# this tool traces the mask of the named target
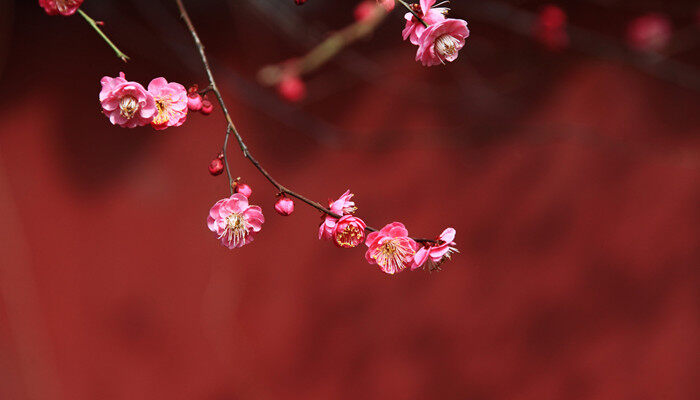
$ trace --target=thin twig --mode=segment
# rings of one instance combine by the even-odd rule
[[[99,27],[97,22],[80,9],[76,10],[102,38],[109,46],[113,49],[117,56],[125,62],[130,58],[118,48],[107,36]]]
[[[412,6],[407,3],[403,0],[396,0],[400,3],[420,22],[427,28],[429,26],[413,8]]]
[[[341,218],[341,216],[324,207],[319,203],[311,200],[289,189],[282,185],[272,177],[252,155],[235,126],[229,113],[212,73],[204,47],[182,1],[183,0],[175,0],[181,15],[194,40],[206,72],[211,90],[215,95],[227,122],[227,131],[223,149],[224,155],[224,161],[228,174],[228,161],[226,157],[226,145],[231,131],[236,138],[243,154],[264,177],[276,188],[279,193],[293,197],[322,212],[335,218]],[[418,238],[412,238],[417,242],[425,244],[436,243],[434,240]],[[378,230],[369,226],[365,229],[370,232]],[[230,174],[229,172],[229,186],[231,186]]]

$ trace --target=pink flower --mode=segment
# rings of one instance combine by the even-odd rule
[[[412,239],[408,237],[408,232],[402,223],[394,222],[383,227],[380,231],[370,233],[365,242],[368,248],[365,257],[370,264],[377,264],[383,272],[390,274],[394,274],[403,270],[413,261],[414,255],[418,247],[417,243]]]
[[[433,8],[436,0],[421,0],[420,5],[414,4],[413,9],[429,26],[444,20],[449,9],[441,7]],[[426,28],[411,12],[405,13],[406,25],[402,33],[404,41],[410,37],[410,42],[416,45],[420,45],[420,39]]]
[[[179,126],[183,124],[187,117],[188,105],[188,98],[186,89],[183,85],[174,82],[168,83],[165,78],[160,77],[152,80],[148,86],[148,91],[154,96],[157,112],[150,124],[157,130],[162,130],[172,126]]]
[[[354,195],[348,190],[342,194],[338,200],[329,202],[329,209],[334,213],[341,215],[341,216],[356,211],[355,203],[351,200]]]
[[[39,5],[44,8],[45,12],[49,15],[59,15],[68,16],[73,15],[82,4],[84,0],[39,0]]]
[[[277,201],[275,205],[275,209],[280,215],[285,216],[289,216],[294,210],[294,201],[286,197],[282,196]]]
[[[454,61],[458,56],[459,50],[465,45],[465,41],[469,34],[466,21],[459,19],[445,19],[445,20],[429,26],[423,33],[420,38],[419,46],[416,57],[416,61],[421,61],[424,66],[432,66]]]
[[[668,43],[672,34],[672,28],[670,20],[664,15],[655,13],[651,13],[637,18],[630,23],[627,30],[627,40],[629,45],[633,48],[642,51],[661,51]]]
[[[111,124],[123,127],[132,128],[149,124],[152,120],[156,112],[156,104],[152,95],[143,88],[139,83],[127,81],[123,72],[117,77],[113,78],[105,76],[101,80],[102,88],[99,97],[104,114],[109,117]]]
[[[335,226],[333,234],[333,238],[336,245],[342,248],[354,248],[363,242],[365,238],[365,232],[366,224],[361,219],[351,215],[346,215],[339,219]]]
[[[422,247],[416,251],[413,262],[411,266],[411,271],[421,267],[429,258],[434,266],[439,266],[441,263],[450,258],[451,254],[459,251],[454,247],[455,245],[454,240],[456,233],[455,229],[450,227],[444,230],[437,239],[438,243],[435,245]]]
[[[210,210],[207,220],[207,224],[210,230],[217,234],[223,245],[231,249],[243,246],[253,241],[254,234],[260,231],[265,219],[259,206],[250,206],[246,197],[241,194],[233,194],[231,197],[219,200]]]
[[[319,237],[318,235],[319,240],[323,239],[328,240],[332,240],[338,220],[338,219],[333,217],[329,215],[326,215],[322,223],[319,228]]]

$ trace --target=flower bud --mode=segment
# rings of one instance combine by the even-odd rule
[[[187,92],[188,96],[188,100],[187,104],[190,111],[197,111],[201,110],[202,106],[202,96],[198,93],[199,89],[197,83],[188,88]]]
[[[248,198],[250,197],[252,193],[252,189],[247,184],[241,183],[236,183],[235,185],[234,192],[243,194],[244,196]]]
[[[333,239],[336,245],[342,248],[353,248],[364,242],[366,224],[361,219],[351,215],[346,215],[338,220],[333,233]]]
[[[289,216],[294,210],[294,202],[290,199],[286,197],[282,196],[277,201],[275,205],[275,209],[280,215],[285,216]]]
[[[213,110],[213,104],[207,99],[205,95],[201,102],[202,102],[202,106],[200,110],[200,112],[204,115],[209,115]]]
[[[224,163],[222,159],[223,158],[222,156],[218,156],[211,161],[208,168],[211,175],[216,176],[220,175],[223,172],[224,168]]]

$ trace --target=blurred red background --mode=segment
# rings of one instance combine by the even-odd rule
[[[314,0],[295,8],[292,1],[185,1],[213,59],[213,67],[238,126],[256,157],[284,184],[322,202],[350,188],[356,193],[360,215],[375,227],[400,219],[415,236],[435,236],[447,226],[455,226],[460,253],[440,273],[408,272],[389,277],[364,261],[362,248],[342,251],[316,239],[319,213],[298,203],[295,215],[284,218],[273,213],[274,190],[231,146],[232,169],[254,188],[252,202],[262,206],[268,220],[253,244],[232,252],[222,247],[204,224],[209,207],[226,193],[224,177],[212,178],[205,169],[222,142],[225,124],[217,108],[209,118],[193,114],[183,127],[158,133],[149,128],[126,130],[111,126],[98,109],[99,78],[124,71],[130,79],[146,83],[157,75],[186,84],[206,82],[195,49],[171,1],[86,1],[83,7],[133,59],[123,65],[79,17],[48,17],[33,1],[1,2],[0,213],[0,399],[430,399],[692,399],[699,393],[700,273],[700,99],[697,90],[653,77],[626,63],[576,48],[552,54],[529,38],[480,16],[480,2],[452,2],[453,16],[468,19],[472,34],[457,63],[426,69],[413,61],[413,47],[401,40],[402,16],[395,12],[370,39],[360,42],[307,79],[309,98],[291,106],[254,82],[258,67],[304,53],[325,32],[351,23],[354,3]],[[695,2],[562,2],[570,21],[613,41],[622,41],[626,20],[646,11],[667,11],[677,26],[692,24]],[[673,57],[697,71],[698,47],[689,47]],[[526,11],[536,11],[543,2],[516,3]]]

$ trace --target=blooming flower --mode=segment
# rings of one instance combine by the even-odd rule
[[[139,83],[127,81],[123,72],[117,77],[113,78],[106,76],[101,79],[102,88],[99,97],[104,114],[109,117],[111,123],[123,127],[132,128],[149,124],[152,120],[156,112],[156,104],[152,95],[143,88]]]
[[[440,265],[441,263],[450,258],[451,254],[459,251],[454,247],[455,245],[454,240],[456,233],[455,229],[450,227],[444,230],[437,239],[438,244],[430,246],[422,247],[416,251],[413,262],[411,266],[411,271],[421,267],[429,259],[436,266]]]
[[[179,126],[183,124],[187,117],[188,105],[188,99],[187,92],[184,86],[178,83],[172,82],[168,83],[165,78],[160,77],[152,80],[148,86],[148,91],[154,96],[157,112],[150,124],[157,130],[162,130],[172,126]]]
[[[469,34],[466,21],[459,19],[445,19],[444,21],[438,22],[428,27],[421,36],[419,46],[416,57],[416,61],[420,61],[425,66],[432,66],[454,61],[458,56],[459,50],[465,45],[465,41]]]
[[[652,13],[637,18],[630,23],[627,30],[627,40],[629,45],[633,48],[642,51],[661,51],[668,43],[672,34],[672,28],[671,23],[667,17],[661,14]]]
[[[45,12],[49,15],[59,15],[68,16],[73,15],[82,4],[84,0],[39,0],[39,5],[44,8]]]
[[[394,274],[403,270],[411,263],[418,247],[417,243],[412,239],[408,237],[408,232],[402,223],[396,222],[387,225],[377,232],[373,232],[368,235],[365,242],[368,248],[365,257],[370,264],[377,264],[383,272],[390,274]]]
[[[217,234],[223,245],[231,249],[243,246],[253,241],[254,234],[260,231],[265,219],[259,206],[250,206],[246,197],[241,194],[235,193],[231,197],[219,200],[210,210],[207,220],[207,224],[210,230]]]
[[[354,195],[348,190],[342,194],[338,200],[329,202],[329,209],[333,212],[342,216],[346,214],[352,213],[356,210],[355,203],[351,200]]]
[[[339,219],[335,225],[335,228],[333,232],[333,239],[336,245],[342,248],[352,248],[357,246],[363,242],[365,238],[365,232],[366,224],[361,219],[351,215],[345,215]]]
[[[285,216],[289,216],[294,210],[294,201],[286,197],[282,196],[277,201],[275,205],[275,209],[280,215]]]
[[[449,9],[442,7],[438,7],[432,8],[436,1],[437,0],[421,0],[419,5],[415,4],[413,5],[413,9],[421,18],[426,24],[431,25],[443,21]],[[409,39],[412,44],[419,45],[421,36],[427,28],[411,13],[409,12],[405,14],[406,25],[402,33],[404,40]]]

